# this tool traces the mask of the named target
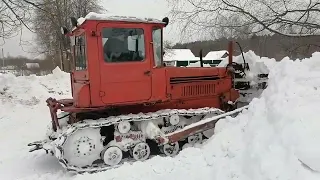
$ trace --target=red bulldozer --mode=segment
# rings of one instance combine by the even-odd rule
[[[217,121],[226,117],[236,115],[248,106],[237,108],[237,101],[239,93],[234,84],[234,79],[237,63],[232,62],[233,48],[233,42],[229,42],[229,64],[225,67],[202,67],[202,62],[200,67],[166,67],[163,62],[163,30],[169,23],[168,17],[162,20],[107,16],[100,14],[90,13],[81,24],[75,18],[71,18],[72,30],[62,27],[62,33],[70,38],[74,67],[70,75],[72,94],[72,99],[63,99],[59,100],[52,98],[46,99],[50,111],[52,124],[51,133],[47,139],[30,143],[29,146],[35,146],[29,152],[42,149],[58,158],[59,162],[69,171],[74,171],[80,173],[101,171],[120,166],[124,162],[143,161],[155,155],[168,156],[175,156],[181,149],[200,143],[214,135],[214,126]]]

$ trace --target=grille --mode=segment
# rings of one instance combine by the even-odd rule
[[[186,97],[187,96],[193,96],[206,95],[210,95],[215,93],[215,84],[206,84],[202,85],[195,85],[183,86],[182,89],[182,96]]]

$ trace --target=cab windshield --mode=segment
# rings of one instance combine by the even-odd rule
[[[145,43],[144,30],[141,28],[103,28],[102,33],[102,38],[104,57],[104,61],[108,63],[143,61],[145,58]]]

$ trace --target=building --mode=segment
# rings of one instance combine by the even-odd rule
[[[224,58],[228,57],[228,51],[224,50],[219,50],[221,51],[211,51],[204,57],[203,58],[203,63],[205,64],[209,64],[211,66],[217,66]]]
[[[25,66],[26,64],[26,69],[39,69],[40,67],[39,63],[26,63]]]
[[[193,53],[192,53],[190,49],[170,49],[166,51],[164,55],[164,62],[166,65],[167,66],[172,66],[179,67],[183,66],[185,67],[189,65],[190,63],[194,63],[200,60],[198,59],[200,58],[195,57]]]
[[[165,53],[164,58],[164,64],[165,62],[166,66],[185,67],[189,66],[194,63],[199,63],[200,61],[200,57],[196,57],[192,52],[190,49],[170,49]],[[218,65],[222,60],[224,58],[228,56],[228,51],[222,50],[220,51],[212,51],[208,53],[204,58],[203,56],[203,62],[204,64],[208,64],[213,67]]]

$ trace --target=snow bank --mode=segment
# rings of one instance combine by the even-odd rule
[[[270,59],[271,58],[257,56],[254,52],[250,50],[249,52],[243,53],[244,57],[245,60],[248,64],[250,68],[250,73],[255,75],[258,74],[268,74],[270,68],[276,61],[274,58]],[[239,56],[233,56],[233,61],[239,63],[239,64],[243,64],[244,62],[242,55],[237,55]],[[225,67],[228,63],[228,56],[227,58],[223,58],[223,60],[219,63],[217,67]]]
[[[319,147],[320,134],[319,130],[320,124],[317,113],[317,106],[320,102],[320,61],[319,63],[320,54],[316,53],[311,59],[306,59],[302,61],[291,61],[286,59],[276,65],[270,70],[269,81],[269,87],[262,93],[262,97],[253,101],[250,105],[250,109],[235,119],[231,119],[219,122],[216,131],[219,132],[202,150],[206,152],[206,155],[214,165],[212,169],[215,176],[223,179],[232,176],[236,179],[320,179],[320,145]],[[231,167],[230,170],[225,170],[226,167]]]
[[[45,101],[48,97],[63,98],[71,98],[70,85],[70,81],[69,74],[63,72],[57,67],[53,73],[45,76],[37,76],[33,75],[27,76],[19,76],[17,77],[12,74],[0,74],[0,140],[1,144],[0,149],[0,179],[7,180],[29,179],[35,180],[47,175],[44,179],[50,180],[53,174],[67,176],[61,171],[63,170],[59,163],[52,157],[44,152],[29,153],[29,148],[27,144],[34,141],[44,139],[47,131],[47,127],[51,125],[49,110]],[[57,177],[52,179],[61,179]]]
[[[51,96],[64,95],[70,97],[71,93],[70,88],[70,75],[62,71],[57,67],[57,68],[53,70],[53,73],[45,76],[38,76],[34,75],[26,76],[20,76],[16,77],[15,75],[11,74],[0,74],[0,99],[3,102],[7,102],[9,101],[13,103],[17,103],[25,105],[33,105],[37,104],[41,101],[45,102],[45,99]]]

